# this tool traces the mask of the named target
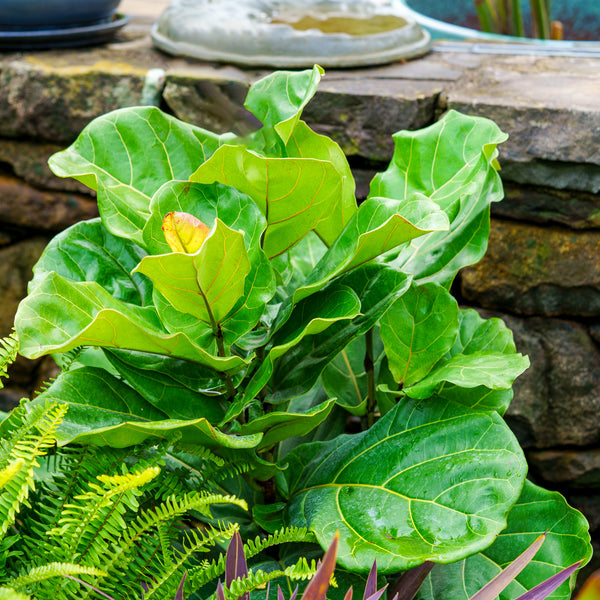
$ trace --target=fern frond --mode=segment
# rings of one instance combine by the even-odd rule
[[[247,559],[252,558],[264,550],[270,547],[285,543],[298,542],[311,542],[315,541],[314,534],[305,528],[293,527],[286,527],[269,535],[265,538],[261,539],[258,535],[254,540],[250,540],[244,544],[244,554]],[[188,581],[192,589],[198,588],[221,576],[225,571],[225,558],[222,554],[218,559],[211,561],[203,561],[199,566],[188,569]]]
[[[8,336],[0,339],[0,389],[4,388],[1,377],[7,377],[8,366],[16,360],[19,348],[19,341],[16,332],[13,330]]]
[[[4,587],[0,587],[0,600],[31,600],[31,597],[29,595],[18,592],[12,588]]]
[[[286,527],[268,535],[265,539],[258,536],[253,540],[248,540],[244,545],[244,551],[247,558],[253,557],[267,548],[285,543],[298,542],[314,542],[316,539],[313,533],[302,527]]]
[[[209,545],[213,545],[218,541],[224,541],[230,538],[239,528],[238,524],[233,524],[224,529],[217,529],[213,527],[206,531],[188,530],[188,536],[181,549],[173,552],[171,565],[160,564],[160,569],[154,570],[148,569],[147,575],[152,583],[144,595],[144,600],[149,600],[153,598],[169,598],[177,588],[186,569],[185,565],[192,555],[198,552],[206,552]]]
[[[88,481],[88,492],[75,496],[72,503],[65,504],[57,527],[49,531],[48,535],[60,539],[60,545],[67,551],[70,560],[81,560],[86,554],[93,560],[100,560],[112,555],[110,543],[127,528],[123,515],[127,507],[138,508],[134,497],[140,494],[139,488],[158,475],[160,471],[159,467],[150,467],[140,472],[128,473],[121,475],[99,475],[97,478],[102,485]]]
[[[16,589],[27,586],[54,577],[58,577],[68,575],[79,575],[106,576],[106,572],[94,567],[84,566],[76,564],[54,562],[37,567],[32,568],[26,575],[20,576],[8,582],[9,586]]]
[[[215,454],[209,449],[204,446],[196,444],[178,442],[176,445],[176,449],[183,452],[211,462],[215,464],[219,467],[225,466],[225,460],[221,457]]]
[[[0,471],[0,490],[15,476],[19,473],[26,463],[21,457],[9,463],[9,465]]]
[[[20,460],[25,464],[6,482],[0,494],[0,538],[4,536],[14,522],[16,514],[23,503],[27,502],[30,490],[35,489],[34,478],[34,468],[38,466],[37,457],[42,455],[55,444],[54,435],[66,412],[68,406],[54,403],[44,408],[40,415],[33,416],[33,421],[25,419],[24,427],[18,429],[18,433],[13,435],[17,440],[12,439],[1,449],[5,451],[10,448],[8,459],[12,462]],[[37,432],[31,432],[34,425]]]
[[[57,378],[55,377],[50,377],[50,378],[43,381],[38,389],[35,390],[33,396],[36,397],[41,394],[48,391],[50,388],[55,382]]]

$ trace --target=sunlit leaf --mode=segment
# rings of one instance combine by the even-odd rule
[[[245,280],[251,268],[242,233],[232,230],[217,218],[213,229],[198,251],[193,254],[174,253],[156,256],[146,256],[135,270],[151,279],[156,289],[179,311],[188,313],[207,323],[216,325],[222,321],[244,293]]]
[[[330,162],[308,158],[266,158],[241,146],[222,146],[190,176],[190,181],[204,183],[217,182],[232,186],[251,197],[268,221],[262,248],[270,258],[286,251],[328,216],[332,206],[336,205],[341,191],[342,177]]]
[[[144,308],[115,300],[110,293],[94,282],[71,282],[52,272],[45,277],[36,288],[36,293],[26,298],[20,305],[15,320],[15,326],[19,336],[21,353],[31,359],[51,352],[64,352],[82,345],[135,350],[167,355],[193,361],[220,371],[238,371],[246,365],[246,361],[238,356],[220,357],[210,353],[182,333],[168,333],[163,330],[154,308]],[[67,316],[64,310],[65,305],[72,307]]]
[[[149,214],[150,199],[165,181],[177,179],[184,180],[230,136],[222,137],[185,123],[153,107],[137,107],[113,111],[93,120],[83,131],[69,148],[52,156],[48,163],[55,174],[62,177],[73,177],[98,192],[98,204],[103,223],[114,235],[131,239],[143,247],[142,231]]]
[[[422,193],[436,203],[449,217],[450,225],[447,231],[432,233],[414,240],[396,256],[394,264],[405,272],[413,274],[417,282],[434,281],[448,287],[460,268],[478,261],[486,250],[489,231],[489,203],[502,199],[502,185],[496,169],[496,146],[508,138],[493,122],[482,118],[463,115],[450,110],[441,120],[420,131],[402,131],[394,134],[395,150],[389,169],[375,177],[371,185],[370,196],[382,196],[401,199],[409,198],[413,193]]]

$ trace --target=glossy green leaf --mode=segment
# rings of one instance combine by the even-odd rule
[[[473,308],[454,312],[454,344],[449,336],[439,350],[450,349],[433,365],[429,362],[427,374],[419,373],[421,379],[414,377],[403,388],[403,393],[414,398],[426,398],[434,395],[439,398],[455,400],[466,406],[476,406],[504,412],[512,395],[503,391],[509,389],[514,381],[529,365],[529,359],[517,353],[511,333],[499,318],[484,320]],[[397,355],[401,356],[408,355],[405,348],[412,334],[409,327],[407,334],[402,338],[396,335],[396,330],[402,332],[403,324],[410,321],[410,315],[415,309],[409,306],[406,311],[400,311],[403,298],[390,311],[392,319],[387,316],[382,320],[382,334],[390,361],[398,361]],[[438,290],[444,295],[443,288],[432,284],[415,288]],[[441,324],[450,313],[441,306],[439,319]],[[395,395],[399,392],[382,385],[381,391]],[[393,371],[396,381],[402,381],[401,372]],[[491,396],[486,393],[485,388],[500,392]],[[424,319],[433,320],[436,316],[428,316],[425,305]],[[454,303],[449,293],[444,296]],[[393,311],[398,311],[397,317]]]
[[[246,365],[246,361],[238,356],[220,357],[211,354],[182,333],[167,333],[162,328],[154,308],[143,308],[116,300],[105,290],[94,282],[71,282],[54,273],[49,273],[37,286],[34,294],[30,295],[20,304],[15,320],[15,326],[19,336],[21,353],[30,359],[52,352],[63,352],[82,345],[128,349],[163,354],[196,362],[220,371],[233,372],[240,370]],[[64,306],[70,307],[67,316]]]
[[[53,238],[49,243],[33,269],[33,277],[27,289],[31,294],[47,273],[53,271],[65,278],[74,281],[95,281],[108,291],[116,299],[139,305],[147,305],[151,303],[152,287],[144,277],[130,273],[146,254],[140,247],[130,242],[114,236],[102,226],[101,220],[97,218],[75,224]]]
[[[478,413],[450,403],[439,405],[407,399],[390,411],[370,429],[360,434],[341,436],[331,442],[307,444],[299,447],[285,457],[289,467],[278,479],[280,491],[289,500],[286,515],[288,525],[309,526],[323,546],[335,530],[340,530],[339,563],[346,567],[366,572],[376,556],[379,571],[392,573],[418,565],[427,560],[442,563],[453,562],[488,547],[506,524],[506,515],[519,497],[527,469],[525,460],[517,440],[497,413]]]
[[[250,88],[244,106],[258,118],[268,129],[272,129],[277,134],[284,145],[288,143],[290,137],[297,125],[302,110],[316,92],[318,84],[324,72],[320,66],[316,65],[310,70],[296,71],[278,71],[271,74],[254,83]]]
[[[579,512],[569,506],[560,494],[545,490],[527,481],[522,494],[508,516],[508,524],[493,544],[483,551],[455,564],[436,566],[417,596],[418,600],[442,600],[450,597],[454,600],[467,600],[531,544],[538,536],[547,531],[547,539],[531,562],[499,596],[499,600],[513,600],[562,569],[580,560],[587,562],[592,555],[587,521]],[[575,579],[572,575],[570,582],[564,584],[547,598],[550,600],[569,600]]]
[[[205,183],[217,182],[232,186],[251,197],[268,221],[262,248],[270,258],[288,250],[305,235],[317,227],[339,200],[343,178],[330,162],[308,158],[266,158],[241,146],[222,146],[190,176],[190,181]]]
[[[251,268],[242,233],[232,230],[217,218],[210,234],[196,253],[192,254],[174,253],[156,256],[146,256],[135,270],[151,279],[156,289],[179,311],[188,313],[201,320],[214,326],[222,321],[244,293],[245,280]]]
[[[271,341],[272,345],[266,357],[247,386],[244,395],[244,402],[249,402],[258,394],[267,383],[273,373],[275,362],[292,349],[296,349],[301,341],[306,337],[321,333],[337,322],[352,319],[360,313],[361,303],[355,292],[347,286],[339,285],[327,289],[307,299],[296,306],[292,315],[273,337]],[[313,381],[307,387],[311,388],[319,374],[317,372]]]
[[[403,199],[416,192],[423,194],[439,205],[448,215],[450,222],[449,231],[432,233],[415,240],[398,254],[393,263],[402,270],[413,275],[418,282],[435,281],[447,287],[460,268],[478,261],[486,250],[489,231],[489,204],[502,198],[502,185],[495,167],[496,146],[508,138],[492,121],[449,111],[441,120],[426,128],[415,132],[402,131],[394,134],[395,150],[389,169],[375,177],[371,185],[370,196],[382,196]]]
[[[316,64],[313,69],[298,72],[282,71],[274,73],[254,84],[249,91],[245,106],[262,121],[265,126],[251,137],[250,148],[268,156],[295,158],[309,157],[330,162],[342,176],[342,183],[340,195],[328,213],[315,229],[319,235],[328,245],[332,244],[357,208],[355,197],[355,182],[346,158],[339,145],[330,138],[318,134],[310,129],[300,118],[302,110],[315,93],[323,71]]]
[[[215,396],[215,392],[225,392],[222,385],[210,391],[213,395],[205,394],[184,385],[168,373],[165,365],[158,361],[156,355],[151,356],[155,359],[145,362],[138,354],[121,351],[108,351],[106,354],[112,365],[123,379],[147,401],[170,418],[192,420],[202,417],[206,419],[211,423],[218,423],[225,414],[225,409]],[[199,366],[192,363],[186,363],[191,375]],[[207,383],[216,384],[214,380],[208,379]]]
[[[296,436],[305,435],[317,427],[327,418],[335,404],[335,400],[331,399],[311,408],[305,412],[279,411],[270,412],[261,417],[257,418],[242,426],[241,433],[245,435],[262,432],[264,436],[257,449],[265,449],[272,448],[278,442]]]
[[[441,382],[448,382],[464,388],[471,388],[483,386],[493,390],[503,390],[511,387],[515,379],[529,367],[529,359],[521,354],[477,353],[468,355],[459,354],[453,357],[422,380],[408,388],[402,390],[409,396],[415,398],[429,398]]]
[[[394,303],[380,321],[380,334],[384,344],[390,369],[396,381],[401,382],[406,387],[423,379],[432,369],[435,364],[453,347],[458,331],[458,305],[456,301],[445,288],[433,283],[421,285],[412,285],[402,297]]]
[[[76,442],[123,447],[133,446],[151,438],[167,439],[171,436],[180,435],[183,442],[200,444],[209,448],[254,448],[260,441],[263,435],[237,436],[227,435],[214,427],[204,418],[189,420],[168,419],[164,413],[153,406],[126,384],[103,370],[90,367],[85,367],[61,373],[55,382],[32,402],[36,403],[53,400],[69,404],[69,409],[56,435],[59,445]]]
[[[165,182],[174,179],[185,179],[227,139],[180,121],[153,107],[135,107],[122,109],[108,113],[92,121],[68,149],[52,156],[49,162],[51,168],[56,175],[63,177],[73,177],[98,192],[98,205],[104,225],[116,236],[128,238],[143,246],[142,230],[149,215],[150,198]]]
[[[464,388],[460,386],[451,384],[447,382],[443,382],[431,397],[432,401],[451,401],[482,411],[493,410],[497,412],[501,415],[505,413],[514,396],[513,388],[495,390],[484,386],[478,386],[471,388]]]
[[[448,220],[445,214],[439,210],[438,206],[421,196],[416,195],[409,202],[405,203],[387,198],[371,198],[364,202],[350,220],[343,232],[320,261],[301,287],[293,294],[295,302],[322,288],[325,283],[335,276],[365,263],[398,246],[406,243],[429,232],[447,228]]]
[[[516,348],[512,332],[500,318],[483,319],[475,309],[461,309],[459,313],[459,334],[450,354],[455,355],[459,353],[468,354],[479,352],[499,352],[509,354],[516,352]]]
[[[330,138],[317,134],[301,120],[296,126],[285,148],[286,156],[300,158],[309,156],[330,162],[342,176],[341,189],[337,201],[322,221],[316,226],[315,231],[325,242],[329,246],[334,242],[351,218],[357,212],[357,205],[355,197],[355,182],[350,167],[344,154],[339,145]]]
[[[408,288],[410,280],[407,276],[384,265],[370,264],[356,269],[339,278],[339,283],[351,288],[360,299],[360,314],[351,320],[333,324],[326,332],[306,338],[296,345],[279,360],[272,382],[273,401],[281,401],[288,397],[294,397],[307,391],[316,381],[322,369],[351,342],[373,327],[385,312]],[[308,298],[305,302],[317,297],[318,294]]]
[[[173,211],[188,212],[212,227],[217,217],[233,230],[244,232],[246,246],[248,250],[259,245],[260,237],[266,225],[266,221],[258,208],[248,196],[229,186],[218,184],[200,184],[187,181],[168,181],[157,190],[150,203],[150,214],[143,231],[144,244],[152,254],[165,254],[171,251],[164,237],[162,226],[165,215]]]

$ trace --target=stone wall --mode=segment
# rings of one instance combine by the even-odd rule
[[[501,56],[434,52],[421,59],[380,68],[329,72],[304,116],[316,129],[335,138],[349,156],[358,181],[359,195],[366,195],[371,175],[388,161],[392,151],[391,132],[427,126],[449,108],[493,118],[511,136],[500,152],[507,199],[494,206],[489,249],[484,261],[461,272],[455,290],[463,303],[504,319],[514,332],[518,349],[530,356],[532,368],[518,380],[508,419],[527,453],[533,478],[550,488],[560,490],[589,517],[595,537],[600,541],[600,198],[600,60]],[[0,336],[9,333],[18,301],[25,295],[31,268],[49,237],[72,223],[98,214],[93,195],[78,183],[53,177],[45,164],[48,156],[71,142],[86,122],[106,111],[151,100],[181,118],[213,130],[246,132],[257,124],[241,106],[250,82],[263,73],[169,58],[152,49],[146,37],[125,38],[118,43],[91,50],[4,55],[0,61],[0,280],[5,295],[0,307]],[[21,361],[14,366],[8,387],[0,392],[0,410],[33,391],[54,370],[51,359],[33,362]],[[153,68],[165,69],[164,86],[148,92],[147,73]]]

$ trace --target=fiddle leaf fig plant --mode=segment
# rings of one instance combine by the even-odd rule
[[[357,205],[351,168],[338,144],[314,131],[300,118],[323,73],[317,65],[311,71],[274,73],[252,85],[245,105],[264,125],[248,137],[215,134],[182,122],[154,108],[125,108],[91,121],[71,147],[51,157],[50,166],[57,175],[75,178],[97,191],[100,217],[73,226],[52,240],[37,265],[15,322],[20,354],[30,358],[53,354],[63,371],[30,405],[54,401],[69,407],[55,435],[59,446],[74,443],[122,447],[175,439],[194,452],[170,456],[182,468],[201,473],[193,454],[202,450],[245,467],[215,488],[244,498],[250,509],[239,525],[253,535],[293,525],[309,529],[324,549],[339,530],[338,564],[357,573],[367,573],[376,558],[380,574],[392,575],[433,561],[443,565],[493,553],[497,564],[508,563],[527,547],[526,540],[508,550],[497,541],[516,509],[532,530],[542,534],[563,516],[564,506],[540,512],[538,503],[521,501],[528,467],[519,445],[502,417],[512,397],[511,384],[528,366],[528,359],[516,352],[511,333],[499,319],[483,319],[472,309],[461,309],[448,290],[460,268],[478,261],[486,251],[491,203],[502,199],[496,146],[507,138],[492,121],[451,111],[427,129],[394,133],[395,150],[388,168],[374,178],[367,200]],[[572,510],[573,535],[563,541],[566,552],[549,550],[547,564],[556,572],[591,553],[584,518]],[[429,598],[455,598],[443,585],[432,585]],[[363,430],[351,434],[344,426],[352,414]],[[568,598],[573,577],[553,598]]]

